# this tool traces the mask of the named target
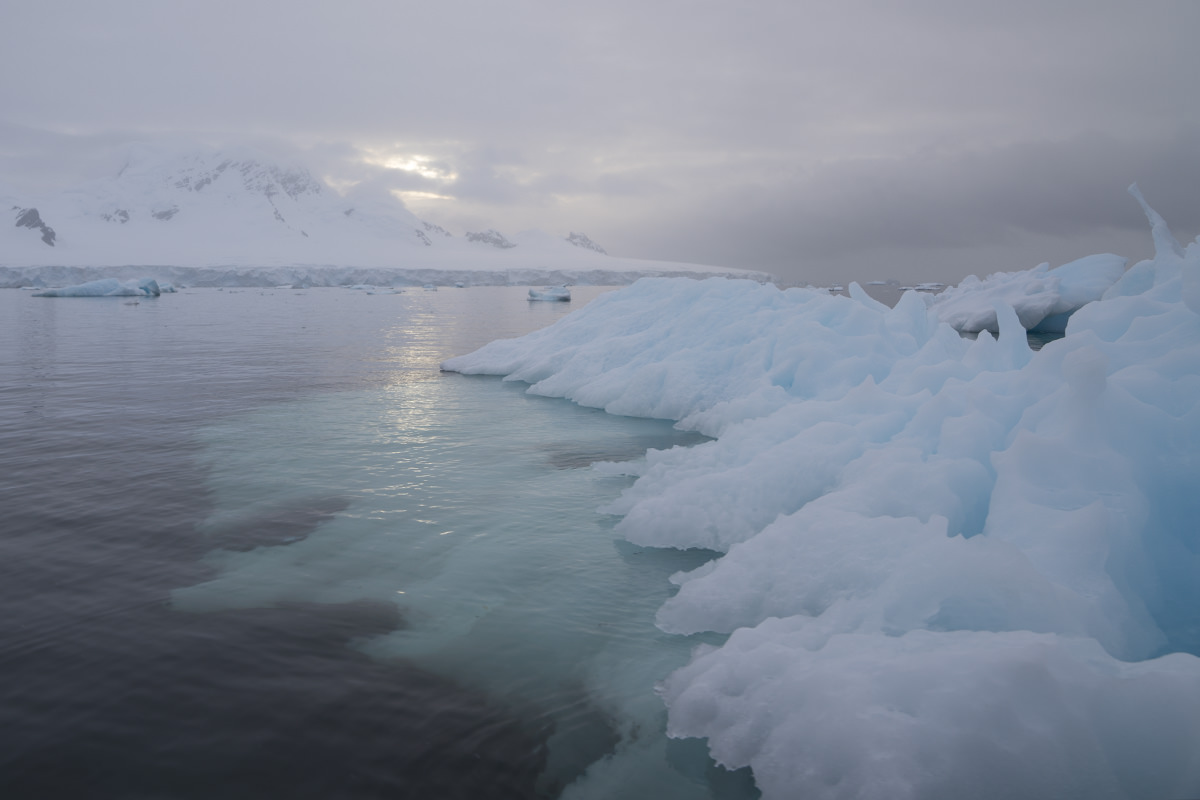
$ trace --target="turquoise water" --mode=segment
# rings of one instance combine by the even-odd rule
[[[683,446],[698,441],[660,421],[623,418],[524,393],[524,387],[490,378],[443,374],[434,379],[321,395],[224,419],[199,433],[215,509],[200,529],[223,546],[206,558],[216,571],[215,579],[173,593],[174,606],[181,611],[205,612],[306,603],[338,604],[362,601],[394,605],[400,615],[397,630],[358,639],[353,646],[381,661],[402,660],[480,691],[535,729],[549,734],[540,789],[550,794],[570,785],[568,796],[603,797],[615,787],[667,797],[711,797],[702,749],[678,748],[668,758],[664,710],[653,685],[685,661],[697,641],[662,634],[653,627],[654,612],[674,589],[667,579],[675,571],[695,568],[714,554],[640,549],[613,537],[613,519],[594,510],[617,495],[628,479],[601,476],[588,468],[593,461],[639,459],[648,448]],[[305,509],[338,509],[295,541],[256,542],[257,519],[305,518]]]
[[[524,287],[483,287],[392,295],[341,290],[189,290],[133,304],[125,298],[47,299],[0,291],[0,519],[0,661],[9,680],[0,685],[0,795],[16,798],[87,796],[183,798],[215,797],[743,797],[755,794],[748,775],[717,769],[699,741],[667,741],[655,683],[684,661],[700,640],[662,635],[652,626],[654,612],[673,589],[668,576],[703,563],[712,553],[644,550],[619,540],[596,508],[616,497],[628,480],[591,471],[593,461],[637,459],[649,448],[696,444],[664,422],[622,418],[525,393],[521,385],[439,372],[440,360],[548,324],[605,290],[575,286],[572,304],[527,302]]]

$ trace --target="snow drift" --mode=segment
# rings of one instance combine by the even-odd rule
[[[651,452],[642,463],[596,466],[638,478],[605,512],[623,515],[616,531],[639,545],[718,550],[724,556],[672,579],[680,589],[658,612],[658,626],[668,633],[729,633],[724,646],[701,648],[660,686],[674,737],[705,737],[713,757],[728,767],[750,766],[766,798],[1190,797],[1200,795],[1200,462],[1200,244],[1181,247],[1148,206],[1157,255],[1125,272],[1111,255],[995,280],[995,291],[965,290],[930,307],[913,291],[890,309],[851,285],[850,297],[729,280],[646,280],[596,300],[547,329],[444,362],[447,371],[498,374],[530,384],[530,393],[564,397],[617,414],[674,419],[717,440],[694,447]],[[1070,313],[1065,337],[1031,353],[1023,330],[1032,319]],[[955,303],[977,321],[992,313],[999,333],[966,340],[941,319]],[[1039,298],[1035,315],[1013,310],[1012,298]]]

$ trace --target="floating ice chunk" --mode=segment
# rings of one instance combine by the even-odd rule
[[[160,296],[162,290],[156,280],[147,278],[122,282],[111,278],[55,289],[49,289],[33,294],[38,297],[93,297],[116,296]],[[167,292],[173,292],[174,288],[168,288]]]
[[[566,286],[548,286],[541,289],[530,289],[528,294],[530,300],[561,301],[570,301],[572,295]]]

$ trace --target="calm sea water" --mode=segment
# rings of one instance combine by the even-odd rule
[[[594,461],[638,458],[646,449],[696,443],[664,422],[621,418],[522,393],[523,386],[438,372],[441,359],[544,326],[605,290],[576,287],[572,304],[528,303],[521,288],[484,287],[371,295],[351,290],[191,290],[154,299],[43,299],[22,291],[0,291],[0,713],[0,797],[321,797],[748,797],[755,793],[746,773],[724,773],[706,758],[702,743],[667,741],[654,683],[683,662],[699,640],[665,636],[653,629],[653,612],[670,593],[669,574],[697,566],[713,554],[643,550],[617,540],[598,508],[628,484],[586,469]]]

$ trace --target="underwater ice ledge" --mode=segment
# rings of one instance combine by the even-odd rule
[[[890,310],[855,289],[851,298],[730,281],[645,281],[602,297],[547,329],[445,362],[446,369],[497,374],[528,382],[532,393],[561,396],[614,413],[668,418],[719,438],[696,448],[649,453],[631,488],[605,510],[625,515],[617,530],[635,543],[665,547],[709,547],[727,555],[673,579],[681,588],[657,615],[663,631],[729,631],[725,646],[700,651],[661,685],[673,737],[706,737],[713,757],[728,767],[750,766],[766,797],[1187,797],[1200,789],[1200,525],[1200,405],[1200,243],[1183,248],[1132,186],[1152,225],[1156,256],[1123,272],[1101,298],[1072,314],[1064,338],[1032,354],[1015,311],[994,306],[1000,335],[964,341],[912,292]]]

